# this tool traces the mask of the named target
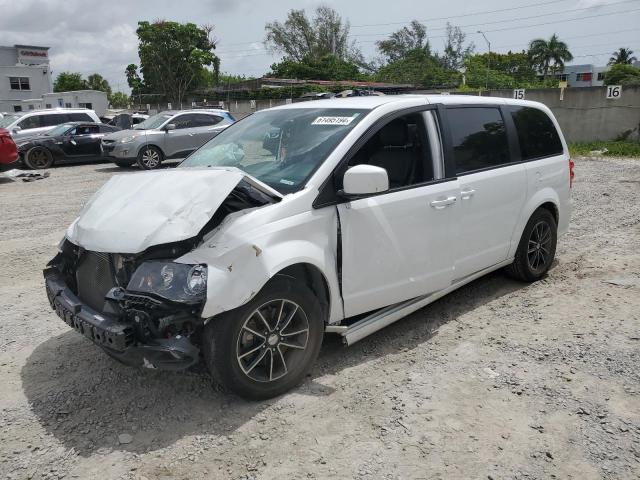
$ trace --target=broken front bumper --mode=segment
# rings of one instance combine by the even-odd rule
[[[177,336],[167,339],[155,339],[151,342],[142,343],[137,340],[135,327],[116,315],[99,312],[84,304],[80,300],[66,285],[62,276],[56,268],[51,267],[44,270],[45,284],[48,299],[52,308],[63,321],[116,358],[127,365],[168,370],[180,370],[190,367],[199,360],[199,349],[184,336]]]

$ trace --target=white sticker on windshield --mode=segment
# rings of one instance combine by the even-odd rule
[[[286,179],[282,179],[281,178],[280,183],[291,186],[295,184],[294,182]]]
[[[350,117],[342,116],[324,116],[322,117],[317,117],[312,123],[312,125],[349,125],[355,118],[355,116]]]

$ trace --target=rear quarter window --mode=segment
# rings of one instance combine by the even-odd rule
[[[69,121],[89,121],[89,122],[93,121],[92,117],[85,113],[70,113],[66,115],[69,117]]]
[[[559,155],[563,153],[563,147],[558,133],[554,124],[547,114],[543,111],[535,108],[527,107],[511,107],[511,114],[516,127],[522,160],[529,160],[537,158]]]

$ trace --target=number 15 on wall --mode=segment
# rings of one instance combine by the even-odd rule
[[[521,100],[525,99],[525,89],[514,89],[513,92],[513,99],[516,99]]]

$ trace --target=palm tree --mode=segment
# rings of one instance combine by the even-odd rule
[[[638,59],[633,55],[633,51],[627,48],[621,47],[611,55],[613,56],[609,60],[608,65],[619,64],[631,64]]]
[[[529,56],[533,65],[539,68],[546,79],[549,70],[554,72],[564,67],[564,62],[573,60],[573,56],[570,52],[566,43],[559,40],[557,34],[553,34],[549,40],[539,39],[532,40],[529,46]]]

